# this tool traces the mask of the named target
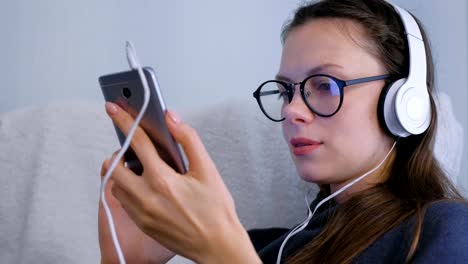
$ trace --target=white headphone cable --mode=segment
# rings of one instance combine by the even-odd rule
[[[308,215],[305,221],[300,224],[290,231],[290,232],[286,237],[281,246],[278,253],[277,262],[275,263],[280,264],[281,262],[281,258],[283,250],[288,240],[295,235],[304,229],[305,229],[308,224],[317,210],[320,206],[341,193],[370,174],[379,168],[385,161],[393,150],[398,140],[398,138],[393,144],[390,150],[379,164],[371,170],[347,184],[332,194],[328,196],[317,204],[312,213],[308,201],[308,193],[305,197],[308,209]]]
[[[126,48],[127,58],[130,66],[133,70],[137,70],[144,89],[144,101],[139,113],[136,118],[134,123],[131,128],[121,149],[115,158],[112,162],[102,182],[100,192],[101,198],[106,214],[108,221],[112,239],[119,259],[120,264],[126,264],[125,259],[122,251],[120,246],[111,212],[109,208],[106,200],[104,191],[107,184],[120,159],[121,159],[129,147],[134,134],[147,108],[149,102],[150,92],[147,81],[142,68],[136,55],[135,49],[130,41],[126,41]]]

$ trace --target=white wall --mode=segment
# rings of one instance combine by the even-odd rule
[[[14,109],[22,106],[59,100],[76,100],[81,99],[103,101],[97,81],[98,75],[127,69],[124,48],[125,39],[133,40],[143,64],[156,67],[169,106],[178,109],[182,107],[200,107],[212,101],[230,97],[251,97],[251,93],[261,81],[274,75],[277,68],[280,54],[279,30],[286,17],[297,1],[233,1],[206,0],[202,1],[58,1],[50,0],[38,1],[19,0],[15,1],[3,1],[0,5],[2,32],[1,50],[7,61],[0,64],[4,94],[0,98],[0,112]]]
[[[0,64],[1,89],[0,100],[0,112],[13,110],[21,107],[63,100],[82,100],[103,102],[97,81],[98,75],[127,69],[124,51],[124,40],[133,40],[143,64],[156,68],[169,107],[174,109],[199,108],[213,102],[233,97],[245,97],[252,100],[251,93],[261,81],[274,76],[278,66],[281,48],[279,37],[280,27],[300,0],[255,0],[221,1],[215,0],[193,1],[143,1],[105,0],[99,1],[21,0],[9,1],[3,0],[0,4],[0,49],[3,58]],[[394,0],[410,10],[424,22],[432,41],[438,75],[439,89],[450,95],[458,118],[468,132],[468,122],[466,102],[468,98],[467,89],[468,3],[464,0]],[[468,165],[464,164],[461,182],[468,190]],[[468,144],[465,144],[464,160],[468,160]]]

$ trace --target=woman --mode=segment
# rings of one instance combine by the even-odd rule
[[[322,188],[310,209],[332,194],[336,196],[318,208],[305,230],[290,238],[280,251],[289,231],[282,229],[253,230],[246,232],[237,217],[233,200],[195,131],[170,111],[167,116],[168,126],[174,137],[183,147],[190,162],[189,172],[183,177],[178,175],[159,158],[146,134],[140,128],[131,144],[145,167],[144,177],[136,177],[120,163],[113,175],[114,183],[106,192],[113,205],[113,214],[126,258],[129,263],[150,262],[165,262],[174,255],[171,251],[201,263],[273,263],[282,250],[281,260],[290,263],[397,263],[408,262],[467,263],[468,255],[465,249],[468,242],[468,205],[449,181],[433,155],[433,144],[437,120],[437,114],[434,102],[434,75],[430,50],[425,36],[427,64],[427,86],[430,97],[430,125],[423,133],[400,138],[391,133],[382,115],[382,101],[392,81],[409,76],[409,51],[401,19],[392,6],[381,0],[326,0],[300,7],[283,32],[283,50],[280,68],[276,80],[265,85],[273,84],[284,104],[277,109],[279,116],[275,119],[265,100],[260,101],[262,109],[269,119],[282,120],[283,134],[299,174],[303,180],[317,184]],[[103,263],[116,259],[105,216],[100,209],[100,241]],[[125,133],[134,122],[131,117],[116,106],[108,103],[106,109],[112,119]],[[334,94],[340,101],[315,100],[324,92]],[[316,86],[315,94],[309,90],[301,92],[299,87]],[[341,193],[342,187],[358,179],[362,179]],[[355,84],[344,86],[342,80],[360,80]],[[105,160],[101,174],[105,174],[110,162]],[[264,96],[268,89],[260,88],[256,94]]]

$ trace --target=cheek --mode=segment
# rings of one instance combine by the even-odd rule
[[[346,155],[351,159],[359,157],[362,152],[366,152],[368,145],[372,145],[382,137],[382,131],[379,124],[377,115],[376,104],[368,102],[357,102],[353,104],[344,104],[342,110],[337,114],[332,127],[328,132],[330,136],[331,145],[336,149],[338,155]]]
[[[378,101],[380,94],[380,89],[371,86],[361,90],[346,94],[341,110],[337,113],[336,118],[338,119],[336,123],[339,124],[339,130],[350,136],[356,137],[356,139],[364,139],[376,133],[380,134],[380,127],[377,110]]]
[[[372,95],[367,101],[361,100],[366,97],[355,98],[360,100],[352,100],[353,98],[348,98],[347,102],[343,104],[342,109],[331,119],[327,121],[326,134],[328,142],[333,151],[336,156],[346,160],[351,160],[355,161],[368,151],[369,147],[381,140],[384,135],[383,131],[380,127],[377,115],[377,104],[374,100],[375,95]]]
[[[366,170],[374,160],[376,152],[385,141],[385,135],[379,125],[377,116],[376,105],[369,104],[365,105],[344,106],[342,110],[329,122],[327,122],[326,133],[327,152],[324,157],[327,169],[331,170],[330,174],[341,175],[340,178],[347,178]]]

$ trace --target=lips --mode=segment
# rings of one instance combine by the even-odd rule
[[[323,142],[321,142],[314,140],[306,138],[300,137],[296,137],[298,138],[292,138],[290,142],[293,148],[293,153],[298,156],[305,155],[310,153],[315,150],[323,144]]]

